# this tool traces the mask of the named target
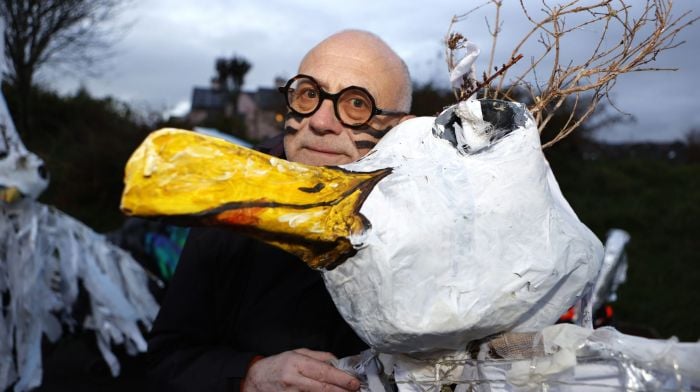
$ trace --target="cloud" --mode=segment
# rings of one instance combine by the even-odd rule
[[[405,59],[415,79],[447,85],[447,75],[442,43],[453,15],[468,12],[475,5],[445,0],[422,4],[418,9],[399,1],[380,1],[328,2],[324,0],[298,1],[270,0],[266,2],[213,0],[195,2],[183,0],[144,0],[121,16],[133,25],[117,48],[117,55],[106,62],[104,74],[94,79],[54,73],[48,79],[61,90],[68,91],[83,83],[96,95],[112,95],[130,102],[148,102],[151,107],[164,108],[173,107],[189,99],[193,86],[206,86],[213,75],[215,58],[240,54],[253,64],[246,78],[245,88],[252,89],[262,86],[271,86],[276,76],[288,77],[296,73],[297,66],[305,52],[325,37],[341,29],[352,28],[366,29],[379,35]],[[694,71],[700,59],[694,48],[700,40],[700,30],[692,25],[681,37],[690,43],[660,55],[658,66],[680,66],[681,70],[674,73],[641,73],[623,76],[616,87],[614,98],[617,105],[634,114],[640,120],[634,129],[635,138],[677,138],[691,126],[700,123],[694,104],[700,99],[700,79]],[[511,49],[526,26],[516,2],[505,2],[502,15],[503,24],[495,56],[497,65],[508,60]],[[482,46],[482,57],[477,65],[483,70],[486,66],[491,40],[484,19],[491,11],[486,7],[458,23],[455,28]],[[583,30],[563,51],[568,54],[590,49],[590,36],[596,32]],[[605,133],[609,135],[631,135],[631,128],[615,129]],[[676,4],[677,14],[693,7],[689,3]],[[527,47],[523,49],[526,59],[536,49]]]

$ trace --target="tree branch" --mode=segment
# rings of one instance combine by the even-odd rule
[[[583,5],[583,0],[571,0],[563,4],[552,6],[541,0],[539,14],[531,13],[524,0],[520,0],[520,9],[530,26],[515,44],[510,57],[514,58],[526,47],[531,48],[533,43],[539,44],[538,53],[529,53],[530,63],[512,79],[508,73],[508,67],[497,72],[489,81],[499,77],[498,83],[490,95],[494,98],[523,98],[523,92],[530,97],[529,109],[533,114],[541,132],[559,111],[573,109],[557,134],[545,146],[551,145],[567,136],[593,114],[597,105],[603,97],[609,100],[608,94],[619,75],[632,72],[671,70],[671,68],[649,66],[665,51],[675,48],[684,43],[675,41],[679,32],[698,20],[687,12],[677,17],[673,15],[673,0],[640,0],[632,5],[623,0],[601,0]],[[586,33],[595,32],[592,52],[575,59],[564,59],[562,48],[567,47],[573,35],[585,29]],[[488,21],[487,26],[493,38],[491,45],[491,56],[494,55],[499,29],[501,24],[500,1],[493,0],[489,3],[494,7],[495,29]],[[452,67],[455,62],[448,47],[448,67]],[[450,28],[463,17],[467,14],[452,19]],[[583,101],[588,105],[582,110]]]

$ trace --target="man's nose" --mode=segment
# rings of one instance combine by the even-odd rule
[[[334,111],[333,102],[329,99],[325,99],[317,111],[313,115],[309,117],[309,125],[312,131],[319,134],[334,133],[338,134],[343,131],[343,127],[339,120],[336,116]]]

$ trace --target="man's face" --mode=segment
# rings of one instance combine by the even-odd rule
[[[401,121],[402,116],[374,116],[368,124],[357,130],[344,126],[336,116],[331,99],[325,99],[315,114],[305,117],[289,113],[286,120],[284,144],[287,160],[313,165],[339,165],[353,162],[366,154],[388,130]],[[352,50],[339,50],[332,48],[318,48],[305,58],[299,69],[299,73],[313,77],[325,92],[335,93],[350,85],[366,88],[374,98],[378,108],[397,111],[401,99],[396,94],[394,84],[398,77],[388,77],[387,73],[399,73],[396,69],[387,70],[385,63],[375,57],[374,59]]]

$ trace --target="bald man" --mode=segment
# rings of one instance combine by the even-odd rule
[[[269,391],[292,390],[317,391],[352,391],[360,388],[359,380],[329,365],[332,359],[356,354],[367,348],[338,314],[318,272],[310,269],[294,256],[258,241],[238,236],[224,229],[209,228],[192,230],[149,340],[149,356],[155,389],[166,391]],[[404,62],[379,38],[369,32],[349,30],[332,35],[310,50],[300,64],[298,74],[280,89],[288,105],[282,158],[311,165],[340,165],[354,161],[365,155],[385,133],[409,116],[412,94],[410,77]]]
[[[351,86],[357,86],[366,89],[374,100],[375,107],[387,110],[391,114],[374,116],[365,124],[360,125],[344,124],[334,109],[334,102],[330,99],[319,101],[320,107],[313,115],[305,116],[295,113],[292,105],[286,124],[287,135],[283,141],[288,160],[315,165],[338,165],[353,162],[366,154],[387,131],[400,122],[407,118],[411,103],[411,81],[405,64],[384,42],[370,33],[358,31],[344,31],[328,38],[312,49],[303,59],[299,68],[299,74],[311,76],[325,92],[339,92]],[[349,99],[357,99],[357,95],[350,95]]]

